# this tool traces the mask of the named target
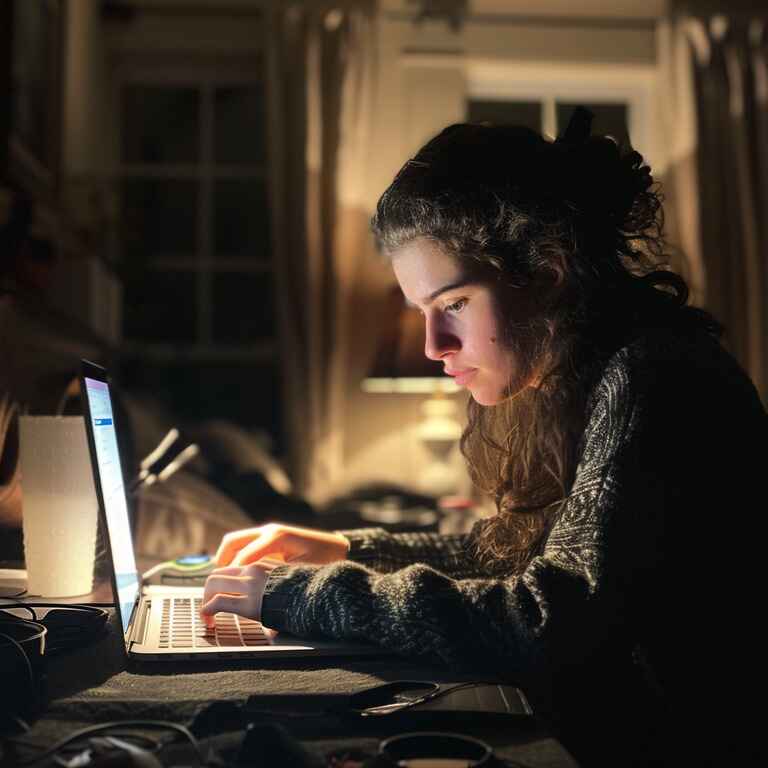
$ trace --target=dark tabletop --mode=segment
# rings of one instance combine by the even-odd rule
[[[335,700],[384,682],[403,679],[454,682],[472,678],[460,677],[439,663],[432,665],[393,656],[348,659],[336,658],[248,660],[200,662],[150,663],[128,667],[118,626],[113,614],[106,636],[90,645],[61,653],[47,662],[47,706],[23,739],[25,743],[48,747],[79,728],[94,724],[138,719],[168,721],[189,726],[229,764],[234,764],[247,723],[280,722],[280,728],[299,741],[316,765],[326,765],[326,755],[354,749],[373,754],[382,738],[422,727],[409,727],[409,722],[370,718],[355,722],[322,713],[324,699]],[[487,722],[475,718],[451,730],[484,739],[494,747],[497,755],[511,761],[513,765],[572,768],[577,764],[564,748],[533,718]]]

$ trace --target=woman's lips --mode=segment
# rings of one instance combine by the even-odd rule
[[[470,369],[466,369],[453,372],[448,372],[447,370],[448,375],[453,377],[456,383],[460,386],[465,386],[469,380],[473,377],[477,370],[477,369],[472,368]]]

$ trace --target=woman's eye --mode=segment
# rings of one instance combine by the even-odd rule
[[[453,313],[457,313],[461,312],[466,305],[467,300],[462,298],[455,302],[445,307],[445,311]]]

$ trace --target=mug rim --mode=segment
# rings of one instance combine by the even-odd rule
[[[464,734],[434,731],[419,731],[399,734],[384,739],[379,745],[379,754],[397,765],[399,761],[429,757],[435,757],[424,752],[425,745],[434,740],[453,740],[475,748],[478,752],[477,756],[468,756],[464,759],[471,761],[472,768],[488,765],[493,757],[493,748],[487,743],[475,737]],[[411,754],[398,754],[396,750],[405,748],[410,740],[415,753]]]
[[[13,637],[12,639],[20,645],[41,639],[43,650],[45,645],[45,637],[48,631],[47,627],[38,621],[23,619],[13,620],[0,618],[0,649],[13,644],[1,635],[12,635],[4,629],[11,627],[33,632],[34,633],[23,638]]]

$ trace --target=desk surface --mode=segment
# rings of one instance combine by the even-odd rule
[[[446,682],[464,679],[439,664],[431,665],[393,657],[345,659],[333,658],[233,661],[205,663],[146,664],[139,668],[127,668],[118,628],[113,616],[108,635],[94,645],[72,651],[51,660],[48,669],[49,704],[24,741],[46,746],[82,727],[92,724],[131,719],[167,720],[188,725],[194,716],[212,702],[242,703],[257,694],[284,694],[293,695],[350,694],[386,681],[401,679],[422,679]],[[537,725],[485,728],[469,724],[463,731],[484,738],[496,748],[498,755],[530,767],[575,768],[576,763],[560,744]],[[401,727],[391,733],[382,732],[380,722],[375,729],[351,734],[348,727],[320,719],[295,718],[285,726],[322,765],[324,756],[333,751],[355,747],[373,754],[381,738],[404,731]]]

